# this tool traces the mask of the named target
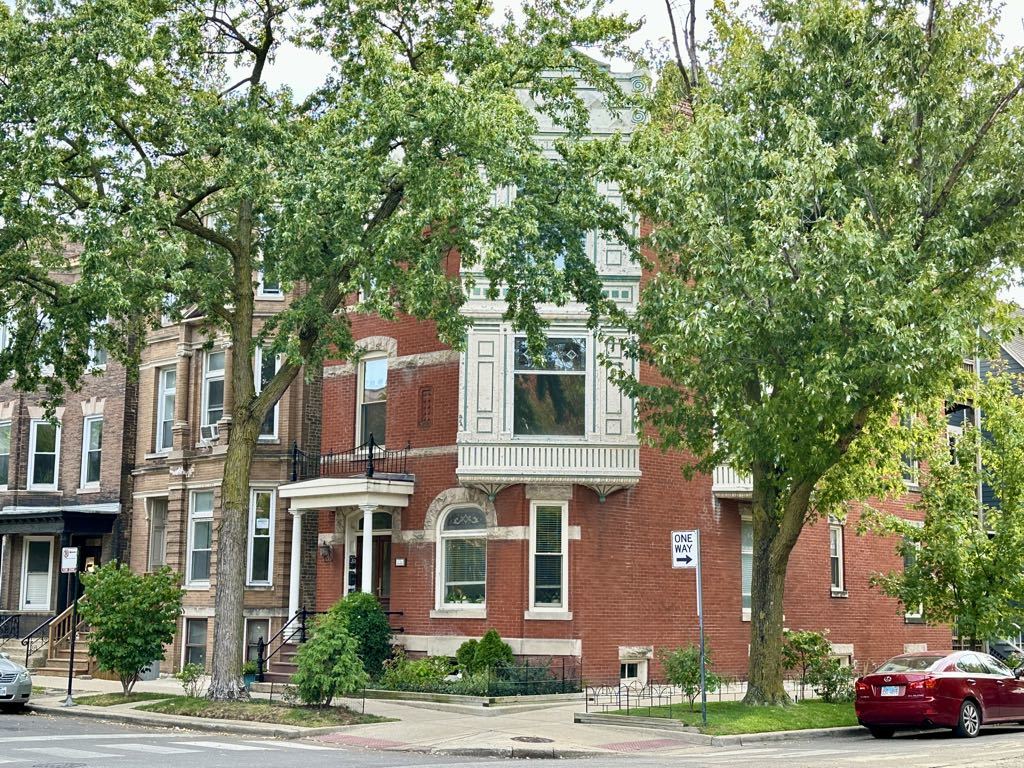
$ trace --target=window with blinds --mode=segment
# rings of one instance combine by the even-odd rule
[[[154,571],[166,564],[166,545],[168,502],[166,498],[149,499],[150,520],[149,570]]]
[[[247,584],[254,585],[267,586],[271,584],[273,527],[274,492],[270,490],[253,490],[250,507],[249,542]]]
[[[533,568],[532,608],[557,608],[561,609],[565,607],[566,556],[566,519],[567,507],[562,505],[536,505],[533,510],[533,517],[531,531],[532,564]]]
[[[470,507],[451,509],[444,517],[440,533],[440,546],[442,583],[440,587],[442,606],[446,608],[481,607],[486,601],[486,518],[482,510]]]
[[[751,608],[751,595],[753,548],[753,528],[751,519],[741,519],[741,582],[742,608],[744,616],[749,616]]]

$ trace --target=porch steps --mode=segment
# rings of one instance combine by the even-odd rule
[[[71,656],[69,645],[62,644],[48,652],[42,665],[33,668],[33,674],[49,676],[66,676]],[[77,677],[90,674],[91,659],[89,655],[89,641],[87,635],[76,639],[74,670],[74,675]]]
[[[264,682],[278,684],[290,682],[292,677],[297,671],[295,660],[298,648],[297,644],[287,643],[270,659],[268,667],[264,673]]]

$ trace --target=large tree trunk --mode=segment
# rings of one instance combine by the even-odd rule
[[[751,593],[751,624],[748,686],[743,702],[754,705],[780,705],[789,703],[790,699],[784,688],[783,643],[783,618],[786,574],[790,556],[806,518],[813,483],[795,484],[782,504],[765,473],[755,470],[752,510],[753,524],[753,551]]]

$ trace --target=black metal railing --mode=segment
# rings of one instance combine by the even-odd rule
[[[21,644],[26,647],[25,658],[25,666],[28,667],[32,654],[39,650],[49,642],[49,631],[50,625],[59,617],[56,615],[46,619],[28,634],[21,639]]]
[[[264,682],[264,677],[271,660],[280,653],[283,647],[290,644],[300,644],[305,642],[307,638],[307,629],[309,620],[317,615],[317,612],[308,611],[304,606],[279,629],[277,633],[267,640],[260,638],[257,642],[257,682]]]
[[[412,445],[408,442],[405,448],[388,450],[378,444],[372,434],[366,442],[352,450],[341,452],[316,453],[302,451],[297,444],[293,445],[292,482],[323,477],[354,477],[363,476],[371,478],[378,474],[402,476],[407,475],[408,454]]]
[[[12,614],[4,617],[0,617],[0,639],[20,638],[20,614]]]

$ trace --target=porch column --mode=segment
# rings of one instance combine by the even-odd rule
[[[294,508],[289,510],[292,517],[292,531],[289,585],[289,596],[288,619],[294,617],[299,611],[300,582],[301,574],[301,538],[302,517],[304,510]]]
[[[377,505],[359,505],[363,512],[362,566],[361,591],[367,593],[372,593],[372,584],[373,564],[372,560],[373,548],[373,514],[377,509]]]

